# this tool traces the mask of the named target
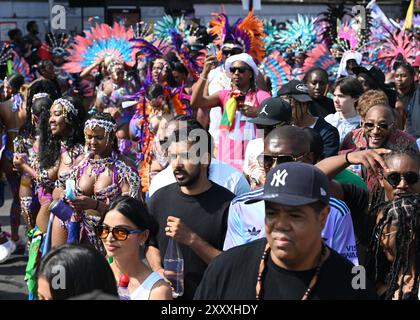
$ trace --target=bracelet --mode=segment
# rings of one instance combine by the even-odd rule
[[[207,81],[207,78],[206,78],[201,75],[198,77],[205,81]]]
[[[96,207],[94,209],[96,212],[99,206],[99,200],[96,200],[97,204],[96,202]]]
[[[346,163],[350,165],[351,165],[353,164],[349,161],[348,156],[350,152],[351,154],[351,151],[347,151],[349,152],[346,152],[345,157]]]

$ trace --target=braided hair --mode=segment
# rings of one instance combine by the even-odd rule
[[[69,134],[65,137],[54,136],[51,131],[49,123],[50,109],[41,114],[40,125],[40,165],[41,169],[47,169],[53,167],[60,156],[61,148],[61,140],[65,141],[68,148],[72,149],[78,144],[84,145],[84,133],[85,111],[81,102],[76,96],[68,96],[63,98],[72,103],[77,111],[77,116],[70,112],[68,114],[67,125],[70,130]]]
[[[407,194],[384,204],[381,209],[383,215],[377,224],[374,230],[374,236],[372,239],[372,246],[375,259],[375,279],[380,278],[381,263],[383,260],[383,253],[381,249],[381,237],[386,226],[393,224],[398,226],[396,233],[396,237],[395,258],[388,270],[386,278],[387,290],[385,295],[385,299],[392,299],[398,289],[398,299],[417,299],[419,287],[420,263],[420,194]],[[405,284],[403,280],[399,285],[399,279],[411,274],[411,267],[414,267],[414,285],[410,292],[403,294]]]

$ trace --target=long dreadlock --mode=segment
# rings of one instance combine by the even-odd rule
[[[374,236],[372,240],[375,257],[375,279],[378,279],[382,252],[381,247],[381,237],[386,226],[393,224],[397,224],[395,258],[389,269],[386,281],[387,285],[387,289],[385,299],[392,299],[398,289],[398,299],[418,299],[420,264],[420,194],[407,194],[384,204],[381,209],[383,216],[377,224],[374,231]],[[414,285],[410,292],[406,293],[403,297],[403,291],[405,284],[403,280],[399,283],[399,278],[404,279],[406,275],[411,274],[411,267],[414,267]]]

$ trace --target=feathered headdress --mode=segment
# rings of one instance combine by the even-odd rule
[[[69,41],[71,40],[65,33],[61,33],[58,35],[53,34],[55,33],[50,33],[48,34],[49,44],[49,48],[53,56],[57,56],[66,57],[68,56],[68,52],[67,49],[69,46],[71,42]]]
[[[182,35],[178,33],[174,30],[172,30],[171,35],[171,40],[174,51],[177,57],[184,65],[187,69],[189,73],[193,76],[194,80],[198,80],[200,74],[202,70],[204,64],[205,54],[200,53],[196,56],[192,56],[189,47],[185,45]]]
[[[169,15],[164,15],[166,16],[163,16],[162,20],[157,21],[154,26],[154,35],[155,39],[171,40],[172,35],[170,34],[173,32],[179,33],[179,34],[183,33],[184,29],[185,22],[183,21],[183,17],[179,17],[175,18]]]
[[[266,51],[266,55],[268,55],[277,50],[281,50],[281,44],[279,41],[279,37],[280,29],[276,24],[271,21],[264,23],[264,33],[267,35],[263,39],[265,45]]]
[[[415,56],[414,45],[412,39],[413,35],[402,30],[398,30],[392,33],[388,33],[384,40],[377,44],[383,49],[377,54],[377,59],[385,63],[389,71],[391,71],[396,59],[398,55],[401,55],[403,59],[410,63],[414,63]]]
[[[232,42],[240,46],[245,54],[246,53],[252,56],[254,60],[258,63],[262,61],[265,55],[265,48],[263,38],[266,34],[264,32],[264,26],[263,21],[258,19],[254,14],[252,9],[245,18],[237,20],[233,26],[230,25],[228,18],[224,13],[212,14],[216,16],[210,21],[209,35],[216,36],[215,43],[222,47],[224,43]]]
[[[0,65],[7,65],[9,59],[10,60],[11,58],[13,49],[7,44],[3,42],[2,44],[1,42],[0,53]]]
[[[308,50],[321,41],[323,29],[322,28],[322,24],[317,21],[317,18],[313,18],[305,16],[298,14],[297,18],[290,21],[286,22],[286,26],[284,30],[280,30],[279,35],[278,41],[281,47],[281,50],[284,50],[290,46],[296,49],[301,49]]]
[[[113,27],[106,24],[98,24],[87,31],[85,37],[79,36],[76,37],[74,42],[69,49],[69,62],[64,65],[64,68],[71,73],[76,73],[80,72],[85,68],[106,57],[111,57],[130,66],[134,65],[136,56],[136,52],[133,50],[132,43],[129,41],[134,35],[132,28],[127,30],[124,26],[117,23],[114,23]]]
[[[330,51],[326,45],[322,44],[317,44],[311,51],[307,52],[307,57],[304,63],[303,70],[304,74],[312,68],[317,67],[321,68],[327,71],[330,81],[335,81],[335,80],[339,65],[336,60],[332,55]]]
[[[29,64],[27,63],[25,59],[20,57],[8,44],[2,43],[0,50],[0,65],[4,65],[7,66],[7,70],[6,74],[9,76],[14,73],[18,73],[22,75],[26,82],[30,82],[34,79],[34,75],[31,73]]]
[[[284,84],[292,80],[292,69],[290,65],[286,61],[282,55],[277,50],[268,56],[264,59],[261,65],[266,74],[270,77],[271,81],[271,90],[274,97],[277,93],[278,89]]]
[[[345,21],[337,26],[337,35],[338,33],[337,39],[337,43],[342,47],[343,51],[350,50],[357,50],[360,46],[359,42],[358,25],[354,20],[350,19],[346,19]]]

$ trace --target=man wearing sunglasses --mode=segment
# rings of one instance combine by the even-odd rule
[[[372,194],[352,184],[331,182],[332,190],[332,194],[341,199],[349,206],[351,211],[354,225],[354,231],[357,239],[359,258],[360,263],[368,268],[368,275],[374,270],[369,269],[373,252],[370,252],[370,245],[376,220],[378,214],[377,209],[378,205],[384,201],[391,201],[405,194],[420,194],[420,183],[419,179],[420,165],[420,155],[418,150],[412,147],[404,145],[393,147],[393,150],[385,149],[365,150],[352,152],[325,159],[316,165],[320,169],[331,178],[351,164],[362,164],[370,172],[378,176],[381,187],[377,192],[382,195],[372,202]]]
[[[281,98],[275,97],[277,98],[269,98],[265,100],[260,104],[257,117],[248,121],[256,125],[258,131],[257,136],[261,136],[260,137],[250,141],[246,147],[243,171],[248,180],[251,184],[251,188],[254,189],[262,186],[264,182],[263,176],[265,175],[264,171],[264,167],[259,164],[257,158],[264,150],[264,140],[267,136],[274,128],[286,125],[290,125],[292,114],[292,112],[290,104]]]
[[[173,133],[169,150],[170,162],[176,182],[160,189],[148,200],[148,208],[159,224],[159,231],[155,239],[151,239],[147,251],[146,256],[152,269],[157,272],[162,273],[162,263],[167,247],[169,236],[178,242],[184,258],[184,286],[185,290],[182,299],[192,299],[195,291],[209,262],[221,252],[226,232],[226,224],[229,205],[234,196],[230,191],[208,180],[211,144],[211,138],[208,132],[196,121],[194,126],[191,121],[187,127],[180,127]]]
[[[266,174],[275,166],[282,163],[295,162],[302,162],[314,164],[321,155],[311,151],[311,147],[309,136],[304,130],[297,127],[289,126],[285,126],[275,129],[269,133],[264,142],[264,152],[258,158]],[[233,200],[229,209],[228,228],[224,245],[224,251],[237,246],[265,237],[264,219],[265,213],[264,202],[262,201],[250,204],[246,202],[259,196],[264,192],[264,188],[250,192]],[[332,197],[329,202],[330,206],[330,211],[322,235],[324,242],[354,264],[358,264],[353,227],[349,210],[345,203]]]
[[[235,54],[239,54],[243,52],[242,48],[238,45],[233,43],[225,43],[222,47],[222,58],[219,65],[215,68],[210,71],[208,75],[208,80],[204,90],[205,95],[211,95],[219,91],[224,90],[231,89],[231,81],[229,76],[224,67],[226,59]],[[221,106],[212,108],[209,112],[209,131],[217,145],[219,136],[218,132],[222,115],[222,110]]]

